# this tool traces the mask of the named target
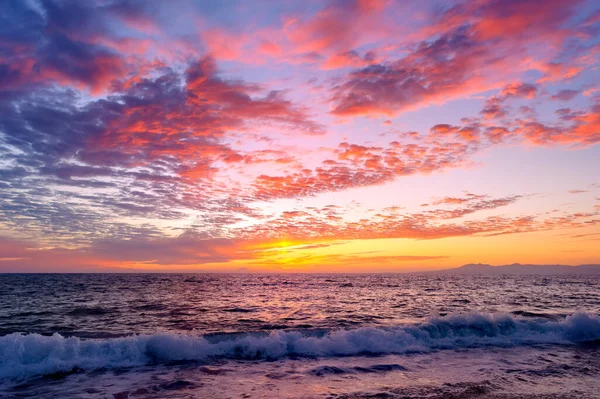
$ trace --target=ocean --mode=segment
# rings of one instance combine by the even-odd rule
[[[600,276],[458,276],[431,274],[277,274],[0,274],[0,398],[311,398],[600,398]]]

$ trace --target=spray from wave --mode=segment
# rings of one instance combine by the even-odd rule
[[[365,327],[348,330],[332,330],[327,332],[303,331],[276,331],[269,333],[214,337],[162,333],[105,339],[83,339],[55,334],[51,336],[15,333],[0,337],[0,380],[15,380],[61,372],[129,367],[183,360],[206,361],[217,358],[236,359],[276,359],[288,356],[313,357],[328,357],[370,354],[397,354],[445,349],[465,348],[481,346],[509,346],[539,344],[571,344],[581,342],[600,340],[600,317],[584,313],[577,313],[559,321],[550,321],[543,319],[519,319],[503,314],[468,313],[433,318],[421,324],[385,328]]]

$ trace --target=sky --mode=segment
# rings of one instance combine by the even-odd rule
[[[550,0],[396,1],[392,0],[286,1],[140,1],[106,0],[87,1],[9,0],[0,3],[0,272],[187,271],[234,272],[395,272],[437,269],[471,263],[600,264],[600,2],[593,0]]]

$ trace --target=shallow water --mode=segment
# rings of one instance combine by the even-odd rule
[[[600,374],[600,278],[595,276],[527,276],[461,277],[431,275],[0,275],[0,397],[162,397],[267,398],[524,397],[593,397],[600,387],[597,381]]]

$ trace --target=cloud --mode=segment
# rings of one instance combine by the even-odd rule
[[[424,212],[427,214],[434,215],[440,219],[453,219],[458,218],[477,212],[484,210],[490,210],[509,205],[514,203],[523,196],[511,196],[503,198],[493,199],[488,200],[479,198],[485,198],[482,196],[472,196],[474,197],[460,198],[445,197],[442,201],[443,204],[469,203],[466,207],[449,210],[442,209]],[[455,202],[458,200],[463,200],[463,202]],[[440,204],[440,202],[435,202],[432,204]]]
[[[330,1],[308,9],[290,4],[267,12],[250,2],[231,6],[183,4],[177,9],[160,4],[134,1],[69,2],[46,0],[38,2],[8,2],[0,16],[0,233],[13,238],[0,247],[0,263],[29,267],[48,256],[54,266],[116,267],[123,261],[133,267],[192,267],[203,264],[261,261],[252,248],[288,237],[297,243],[296,251],[317,250],[345,240],[379,238],[437,239],[446,237],[495,235],[596,224],[598,209],[557,217],[518,214],[513,206],[522,196],[466,194],[434,198],[417,213],[394,206],[379,210],[359,221],[351,218],[357,210],[332,207],[313,208],[298,200],[319,202],[332,193],[387,184],[403,177],[470,167],[492,146],[522,145],[588,147],[600,142],[600,109],[592,86],[572,89],[572,81],[593,73],[600,49],[593,39],[598,35],[597,17],[578,2],[547,1],[543,7],[531,1],[478,1],[436,5],[372,0]],[[431,114],[431,126],[391,116],[460,99],[466,100]],[[546,100],[571,101],[581,92],[576,105],[548,113]],[[475,115],[449,115],[455,105]],[[351,116],[378,116],[353,124]]]
[[[476,148],[471,146],[454,142],[434,142],[429,145],[422,145],[411,143],[403,144],[393,140],[387,147],[369,147],[342,142],[335,151],[338,159],[328,159],[322,162],[321,166],[312,169],[303,169],[299,171],[277,176],[272,176],[264,174],[257,177],[253,184],[254,190],[253,196],[259,200],[270,200],[278,198],[294,198],[310,196],[320,193],[342,191],[350,188],[370,186],[389,182],[400,176],[406,176],[420,173],[425,174],[449,168],[460,166]]]
[[[0,49],[0,89],[13,90],[26,86],[56,83],[83,89],[89,89],[92,94],[99,94],[107,89],[113,80],[125,77],[132,70],[127,57],[121,54],[111,45],[120,39],[109,28],[111,19],[117,16],[124,16],[123,12],[126,6],[125,2],[115,2],[104,7],[90,2],[84,4],[45,1],[32,8],[28,2],[13,2],[5,8],[0,21],[3,27],[0,33],[3,39]],[[141,9],[129,8],[129,20],[135,20],[135,13]]]
[[[309,120],[304,110],[286,99],[282,92],[268,91],[257,85],[221,78],[212,59],[204,58],[192,63],[182,74],[167,68],[159,68],[151,78],[142,78],[104,98],[84,102],[75,90],[53,86],[32,86],[26,91],[11,91],[0,100],[0,152],[3,162],[0,166],[0,228],[38,239],[47,244],[80,247],[108,236],[120,239],[143,236],[149,239],[165,234],[177,234],[179,221],[195,217],[199,231],[209,230],[213,235],[222,234],[223,226],[239,223],[241,217],[261,217],[246,204],[233,200],[236,187],[225,178],[219,183],[214,182],[214,175],[235,165],[260,163],[287,164],[295,162],[290,154],[275,150],[237,151],[226,137],[231,130],[242,132],[257,126],[270,126],[302,134],[320,134],[323,127]],[[156,220],[171,220],[175,226],[158,228]]]
[[[90,257],[85,251],[61,248],[44,247],[40,247],[25,241],[0,236],[0,272],[17,273],[38,272],[67,272],[81,271],[92,272],[112,272],[127,271],[127,269],[105,264],[101,261]]]
[[[179,236],[171,238],[167,237],[156,238],[142,237],[130,240],[96,240],[88,251],[94,258],[119,262],[144,263],[155,265],[193,265],[211,263],[224,263],[241,256],[235,252],[237,241],[221,238],[210,239],[191,233],[185,233]]]
[[[483,199],[487,197],[487,195],[479,195],[471,193],[466,193],[465,197],[446,197],[433,201],[430,205],[459,205],[469,203],[474,201]]]
[[[559,123],[545,123],[535,119],[523,120],[517,120],[517,125],[512,133],[520,135],[536,145],[560,144],[572,144],[582,146],[587,146],[600,142],[600,105],[594,104],[588,110],[576,112],[572,112],[566,109],[558,113],[561,119],[570,123],[566,125]]]
[[[209,178],[221,165],[253,160],[234,150],[222,137],[231,130],[243,131],[256,124],[268,124],[297,131],[301,134],[321,134],[322,126],[309,120],[304,110],[285,99],[280,92],[270,91],[263,95],[262,87],[238,81],[222,80],[216,73],[216,66],[210,58],[204,58],[192,64],[183,76],[169,69],[152,79],[144,78],[119,93],[80,106],[76,92],[57,88],[39,88],[28,93],[13,93],[0,102],[0,128],[2,140],[14,150],[5,150],[5,156],[14,161],[13,173],[51,175],[64,180],[87,177],[125,177],[143,179],[171,180],[177,175],[193,179]]]
[[[520,115],[516,116],[511,112],[511,107],[504,105],[511,98],[519,95],[507,94],[519,91],[512,86],[509,91],[505,89],[501,90],[506,94],[493,96],[486,100],[480,113],[484,118],[461,118],[462,125],[438,124],[429,129],[429,138],[451,137],[459,142],[478,144],[480,149],[503,143],[524,143],[543,146],[554,145],[571,145],[581,147],[590,146],[600,141],[600,109],[595,99],[589,108],[580,110],[573,110],[569,108],[562,108],[555,111],[558,120],[548,122],[540,120],[534,110],[528,107],[519,109]]]
[[[385,18],[386,1],[353,0],[344,2],[331,2],[315,14],[307,18],[299,16],[289,19],[284,28],[283,33],[290,44],[291,51],[296,54],[313,54],[321,56],[322,64],[325,69],[331,69],[352,66],[362,66],[370,62],[374,58],[374,53],[366,53],[363,57],[354,50],[362,44],[378,40],[390,32],[388,24],[382,22]]]
[[[490,236],[558,229],[577,228],[600,224],[600,215],[597,211],[585,213],[575,213],[554,217],[544,217],[540,215],[502,216],[498,215],[477,219],[466,219],[449,221],[479,212],[492,210],[515,203],[521,196],[510,197],[476,201],[467,207],[451,209],[437,209],[414,213],[404,213],[399,210],[388,210],[377,213],[371,217],[366,217],[357,221],[345,219],[340,209],[316,209],[292,215],[288,214],[239,231],[239,236],[247,240],[277,241],[283,239],[309,242],[313,240],[345,240],[395,238],[403,238],[425,240],[466,236]]]
[[[404,57],[382,63],[374,63],[352,71],[345,76],[340,84],[333,87],[331,96],[332,114],[341,116],[378,115],[395,115],[401,112],[429,105],[442,103],[454,98],[467,96],[502,86],[504,82],[527,70],[529,66],[522,59],[553,56],[569,34],[563,26],[576,9],[576,3],[570,3],[566,8],[564,2],[556,1],[547,2],[542,9],[531,2],[515,2],[492,1],[485,2],[461,3],[439,14],[436,21],[414,36],[422,39],[415,44],[407,47],[408,54]],[[536,85],[521,84],[504,86],[501,96],[533,98],[537,93]],[[537,54],[531,51],[535,43],[545,43],[553,49],[549,54]]]
[[[558,92],[550,97],[554,100],[565,101],[570,101],[575,97],[581,92],[579,90],[565,89],[563,89]]]
[[[22,241],[0,239],[0,253],[5,260],[0,263],[1,270],[28,270],[36,263],[49,259],[43,266],[49,270],[55,268],[67,271],[77,266],[93,270],[101,268],[122,267],[162,270],[171,268],[182,269],[239,261],[251,266],[274,266],[286,264],[291,258],[296,265],[319,261],[327,263],[337,263],[336,255],[321,256],[311,251],[342,243],[349,240],[385,238],[402,238],[426,240],[466,236],[492,236],[558,229],[570,229],[596,225],[600,223],[600,213],[596,211],[565,214],[558,216],[538,215],[506,216],[498,215],[475,219],[467,219],[463,216],[511,205],[523,196],[489,199],[488,195],[468,194],[464,197],[448,197],[431,202],[446,206],[460,206],[452,209],[441,208],[408,214],[398,207],[385,208],[371,217],[358,220],[348,220],[346,216],[347,210],[338,206],[330,206],[283,212],[279,217],[246,227],[237,228],[233,237],[211,237],[190,229],[176,237],[152,236],[147,234],[133,235],[129,232],[122,239],[97,237],[90,245],[74,249],[44,248]],[[389,263],[443,259],[443,256],[415,256],[411,255],[389,256],[364,256],[359,254],[343,258],[345,261],[368,262],[380,260]],[[282,246],[281,239],[288,244]]]
[[[535,98],[538,92],[538,89],[535,85],[526,83],[518,83],[516,84],[510,84],[505,86],[500,93],[500,97],[506,98],[517,97],[531,99]]]
[[[460,126],[454,126],[447,124],[438,124],[433,126],[430,130],[430,135],[438,137],[448,136],[457,138],[462,141],[473,142],[479,141],[480,137],[480,127],[476,125],[471,125],[459,127]]]

